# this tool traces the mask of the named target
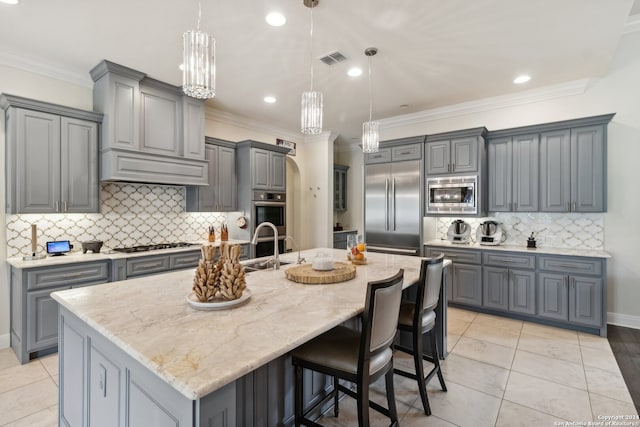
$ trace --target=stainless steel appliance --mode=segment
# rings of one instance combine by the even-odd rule
[[[465,244],[470,242],[471,226],[467,222],[463,220],[457,219],[452,222],[448,229],[447,234],[447,238],[450,242],[454,243]]]
[[[476,240],[479,244],[484,245],[498,245],[502,243],[506,240],[506,233],[501,224],[495,220],[491,219],[487,219],[480,223],[476,231]]]
[[[420,173],[421,166],[419,160],[365,165],[365,240],[367,244],[367,250],[374,252],[380,252],[399,253],[409,255],[420,255],[422,221]]]
[[[427,213],[438,214],[478,214],[477,183],[477,176],[454,176],[452,177],[433,177],[427,178]]]
[[[284,253],[285,249],[285,245],[284,240],[286,236],[286,193],[274,192],[253,192],[252,206],[253,222],[252,232],[258,229],[258,225],[265,222],[271,223],[276,227],[278,235],[278,249],[279,253]],[[273,241],[274,231],[269,227],[264,227],[259,230],[254,257],[259,257],[268,256],[274,253],[274,245]]]
[[[113,248],[113,251],[128,253],[144,252],[154,250],[177,248],[193,246],[199,245],[194,243],[180,242],[175,243],[165,243],[145,245],[133,246],[129,247]]]

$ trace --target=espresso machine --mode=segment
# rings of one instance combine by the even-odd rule
[[[471,231],[471,226],[467,222],[463,220],[457,219],[452,222],[448,229],[447,234],[447,238],[450,242],[455,243],[462,244],[469,243],[470,239]]]
[[[495,220],[490,218],[481,222],[478,227],[476,233],[476,240],[479,244],[484,245],[499,245],[505,241],[507,237],[506,232],[503,228],[501,224]]]

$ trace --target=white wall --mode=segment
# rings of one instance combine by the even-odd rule
[[[0,65],[0,93],[15,95],[87,110],[92,110],[92,89],[86,86],[76,85],[3,65]],[[0,262],[0,348],[9,347],[10,310],[9,293],[9,272],[5,262]],[[0,122],[0,176],[5,177],[5,143],[4,118]],[[0,260],[6,259],[6,233],[2,232],[0,236]],[[0,186],[0,206],[5,206],[5,189],[4,180]],[[0,209],[0,224],[7,224],[4,209]]]
[[[640,34],[636,32],[624,36],[606,76],[590,81],[584,93],[580,94],[508,106],[502,106],[491,100],[486,100],[485,106],[467,110],[456,115],[455,108],[437,110],[425,115],[425,120],[418,120],[414,116],[409,124],[402,124],[401,117],[383,121],[381,133],[383,139],[389,139],[485,126],[490,130],[494,130],[609,113],[617,113],[608,127],[608,211],[605,215],[605,249],[613,256],[608,262],[608,301],[609,321],[640,328],[640,267],[639,256],[640,228],[637,218],[640,211],[640,193],[637,188],[640,180]]]
[[[345,228],[358,230],[359,234],[363,234],[364,230],[363,213],[364,205],[363,161],[364,157],[360,147],[356,145],[347,147],[336,147],[334,155],[334,162],[341,165],[350,166],[347,175],[347,210],[343,212],[338,212],[334,213],[334,222],[340,222]]]

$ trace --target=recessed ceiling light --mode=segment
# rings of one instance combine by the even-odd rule
[[[272,96],[265,96],[264,98],[264,102],[269,103],[274,103],[276,102],[276,98]]]
[[[0,0],[0,3],[3,3],[11,5],[17,5],[19,2],[19,0]]]
[[[362,69],[358,68],[359,67],[356,67],[349,69],[347,73],[350,77],[357,77],[361,75],[362,75]]]
[[[285,16],[278,12],[272,12],[267,15],[265,19],[268,24],[272,26],[277,27],[283,26],[286,22],[286,20]]]
[[[531,78],[530,76],[526,75],[520,75],[513,80],[513,83],[518,84],[522,84],[528,82]]]

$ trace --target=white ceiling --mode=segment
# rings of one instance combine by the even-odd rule
[[[321,0],[314,12],[314,47],[315,87],[324,93],[324,129],[340,133],[342,142],[358,139],[362,122],[368,119],[368,88],[364,49],[373,45],[380,51],[373,59],[374,120],[497,95],[605,74],[631,11],[633,0],[393,0]],[[104,58],[176,85],[182,84],[180,71],[182,34],[196,25],[197,0],[22,0],[19,6],[0,5],[0,58],[19,57],[88,77],[89,70]],[[201,27],[217,39],[217,96],[208,102],[212,107],[295,132],[299,129],[300,94],[309,87],[309,9],[299,0],[202,0],[203,17]],[[276,29],[265,24],[264,17],[271,10],[280,10],[288,18],[285,26]],[[316,59],[336,49],[348,57],[346,62],[329,67]],[[366,70],[360,78],[349,78],[345,71],[355,64]],[[511,82],[521,72],[533,76],[529,83],[518,87]],[[270,105],[263,102],[264,95],[274,95],[278,102]]]

